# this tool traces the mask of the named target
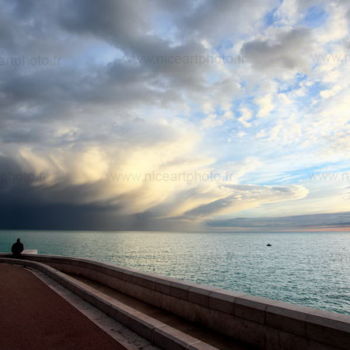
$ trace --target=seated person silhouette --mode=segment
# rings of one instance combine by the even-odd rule
[[[11,250],[14,257],[20,257],[22,252],[24,249],[24,247],[19,238],[18,238],[16,242],[16,243],[13,244]]]

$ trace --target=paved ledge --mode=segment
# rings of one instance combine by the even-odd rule
[[[104,296],[100,293],[75,279],[53,268],[42,263],[20,259],[16,259],[0,258],[0,263],[7,263],[29,267],[44,273],[56,281],[105,313],[128,327],[136,333],[162,348],[167,349],[181,350],[185,349],[212,350],[218,349],[197,339],[164,324],[155,319],[135,310],[112,298]]]
[[[128,349],[108,335],[70,304],[29,271],[19,266],[11,264],[0,264],[0,308],[1,312],[0,323],[0,350],[44,350],[48,349],[65,350],[74,350],[78,349],[93,350],[100,348],[106,350],[117,350]]]
[[[51,266],[65,273],[78,275],[101,284],[164,310],[171,312],[189,321],[194,322],[261,349],[350,349],[350,316],[314,309],[228,291],[178,281],[174,279],[146,273],[141,273],[132,269],[123,268],[86,259],[70,258],[56,256],[34,255],[25,255],[23,261],[38,261]],[[152,336],[154,340],[164,339],[164,333],[168,330],[153,323]],[[145,319],[143,325],[148,324],[148,328],[140,326],[140,332],[147,333],[146,329],[152,328],[150,320]],[[195,342],[191,344],[191,339],[187,346],[194,346]],[[168,332],[170,339],[172,332]]]
[[[62,285],[53,280],[45,274],[35,269],[25,267],[26,270],[29,271],[42,281],[56,293],[68,302],[105,332],[107,334],[129,350],[160,350],[160,348],[154,346],[148,341],[110,317],[92,305],[83,300],[78,296],[62,286]]]

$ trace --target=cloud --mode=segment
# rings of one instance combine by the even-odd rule
[[[222,194],[220,198],[186,212],[184,215],[193,218],[193,217],[200,218],[227,213],[232,213],[260,206],[267,203],[274,203],[282,201],[294,200],[304,198],[308,192],[303,186],[279,187],[263,186],[241,185],[231,185],[229,186],[224,186],[220,189]]]
[[[147,140],[147,126],[142,124],[135,127],[139,128],[143,126],[143,139],[134,138],[131,144],[121,138],[118,142],[101,145],[82,145],[48,149],[43,150],[25,147],[17,149],[12,155],[4,158],[2,173],[6,174],[5,167],[8,162],[14,170],[9,172],[0,191],[8,198],[21,198],[21,206],[31,204],[42,207],[45,203],[51,206],[67,206],[100,208],[99,213],[113,209],[116,215],[145,215],[155,220],[160,219],[196,220],[224,212],[233,212],[249,207],[256,207],[264,204],[300,198],[306,195],[307,190],[297,187],[273,187],[246,185],[235,185],[239,179],[262,165],[257,160],[247,159],[241,164],[228,164],[223,172],[213,172],[213,159],[205,155],[195,156],[198,145],[198,135],[188,127],[175,129],[172,125],[152,125],[152,136],[157,128],[168,133],[166,138],[155,139],[143,145],[143,140]],[[28,180],[22,183],[15,178]]]
[[[256,39],[250,42],[245,43],[241,50],[241,54],[252,64],[255,69],[266,72],[276,72],[280,74],[286,71],[307,71],[310,57],[308,55],[312,52],[313,40],[312,35],[310,30],[306,28],[296,28],[286,32],[284,31],[277,32],[275,37]]]
[[[272,102],[272,96],[270,95],[265,95],[265,96],[258,98],[255,101],[256,103],[259,107],[259,111],[257,115],[258,117],[262,118],[268,116],[270,112],[272,112],[274,108],[274,106]]]
[[[236,228],[240,229],[275,230],[291,230],[326,228],[332,229],[332,227],[336,227],[341,228],[350,226],[350,212],[342,212],[344,213],[328,214],[324,214],[304,215],[280,217],[250,218],[240,218],[217,220],[208,221],[208,226],[218,228],[223,228],[232,229]]]
[[[347,54],[345,38],[348,6],[344,1],[319,2],[329,16],[324,24],[315,28],[303,22],[306,11],[318,1],[201,0],[197,2],[148,0],[109,0],[17,1],[1,0],[0,69],[0,156],[1,194],[8,206],[2,219],[3,227],[17,226],[16,212],[31,227],[40,216],[39,211],[59,228],[67,215],[67,226],[93,227],[176,227],[177,222],[185,226],[224,214],[233,214],[243,210],[265,210],[308,197],[307,185],[295,182],[280,183],[280,179],[294,178],[291,172],[332,161],[346,161],[348,141],[347,106],[348,90],[346,61],[329,62],[323,59],[325,53]]]
[[[245,108],[242,108],[240,111],[241,115],[239,119],[238,117],[238,121],[245,127],[248,128],[252,125],[250,121],[252,117],[252,113],[249,109]]]
[[[238,0],[204,0],[206,1],[199,2],[199,4],[187,18],[185,16],[185,23],[190,31],[200,35],[212,36],[215,37],[234,33],[238,30],[241,32],[249,32],[255,24],[261,21],[266,12],[278,2],[272,0],[268,0],[263,2],[256,0],[248,0],[243,3]]]

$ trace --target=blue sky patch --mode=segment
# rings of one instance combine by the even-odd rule
[[[303,19],[301,24],[313,28],[319,27],[325,24],[325,23],[328,19],[329,16],[322,6],[313,6],[308,9],[304,18]]]

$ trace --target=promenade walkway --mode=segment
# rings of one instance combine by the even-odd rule
[[[79,349],[90,350],[122,350],[126,348],[118,343],[67,302],[58,295],[30,272],[19,266],[0,264],[0,350],[75,350]]]

